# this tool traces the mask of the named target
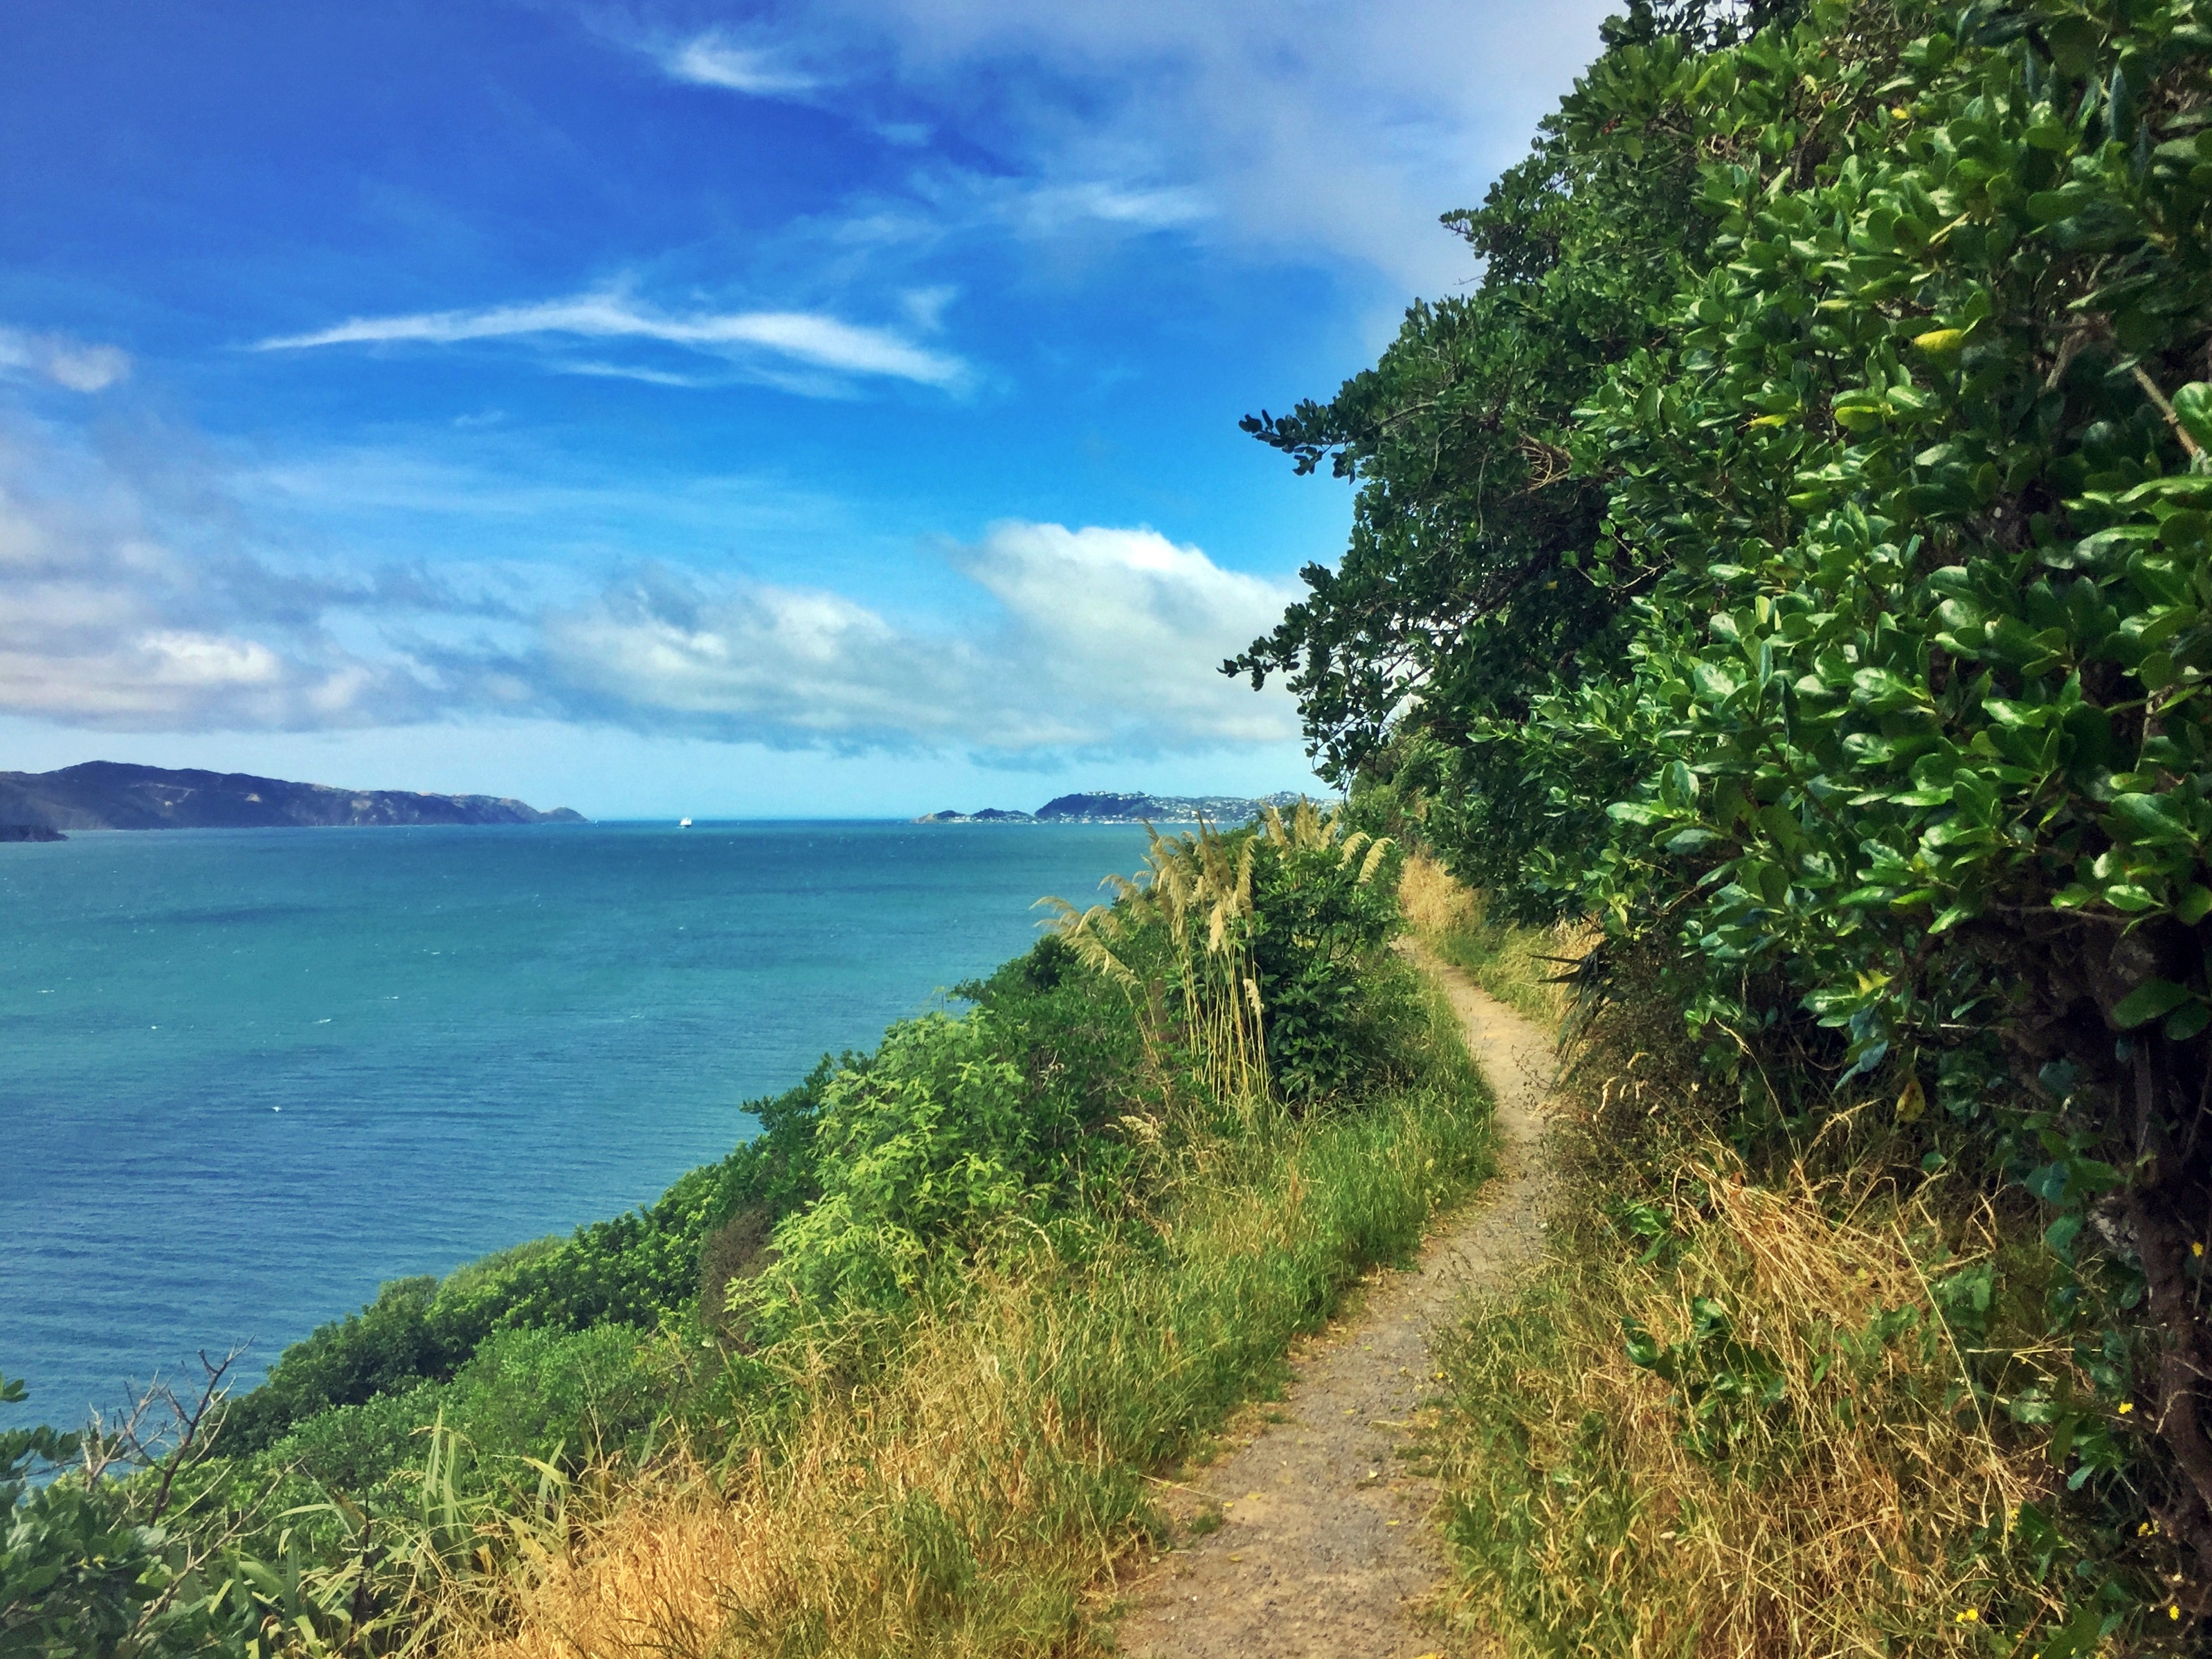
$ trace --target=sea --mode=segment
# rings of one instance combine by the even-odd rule
[[[0,844],[0,1371],[29,1390],[0,1420],[75,1425],[158,1377],[194,1377],[197,1360],[247,1345],[234,1376],[250,1387],[289,1342],[371,1298],[382,1281],[428,1273],[649,1201],[688,1168],[720,1158],[756,1130],[745,1103],[789,1088],[824,1054],[873,1046],[888,1024],[950,1003],[951,989],[1030,946],[1048,893],[1087,905],[1104,875],[1140,864],[1144,830],[1115,825],[941,825],[843,822],[99,832],[54,844]]]

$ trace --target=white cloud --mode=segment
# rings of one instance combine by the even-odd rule
[[[131,367],[130,356],[113,345],[80,342],[57,333],[33,334],[0,327],[0,374],[31,375],[69,390],[88,394],[100,392],[127,377]]]
[[[1468,276],[1466,251],[1436,224],[1441,211],[1476,204],[1494,173],[1524,154],[1535,125],[1597,50],[1596,25],[1618,0],[1383,0],[1358,6],[1310,0],[787,0],[765,15],[748,7],[746,34],[813,63],[840,64],[835,102],[874,131],[927,126],[956,132],[1034,204],[1021,229],[1074,233],[1087,224],[1182,230],[1277,256],[1364,264],[1411,290],[1433,292]]]
[[[481,651],[438,662],[393,642],[386,624],[419,611],[461,618],[471,602],[420,573],[399,566],[334,581],[283,568],[247,542],[235,496],[186,437],[137,430],[99,452],[0,410],[0,713],[112,731],[346,729],[436,717],[451,700],[480,699],[493,665]]]
[[[1066,184],[1050,185],[1006,192],[1008,216],[1033,232],[1049,234],[1083,222],[1138,230],[1152,230],[1192,225],[1213,216],[1216,208],[1201,192],[1191,188],[1147,188],[1129,184],[1093,179]]]
[[[1000,686],[1022,686],[1086,744],[1122,736],[1160,745],[1280,740],[1298,730],[1293,702],[1280,688],[1265,696],[1218,673],[1219,664],[1276,624],[1300,587],[1219,568],[1196,547],[1175,544],[1153,531],[1007,522],[956,556],[955,564],[1002,605],[1006,623],[993,645],[1008,677]]]
[[[614,291],[603,291],[559,300],[473,309],[357,318],[324,330],[262,340],[259,350],[304,349],[352,343],[421,343],[440,344],[493,339],[554,337],[601,340],[628,339],[662,343],[732,361],[763,352],[810,368],[837,374],[890,378],[951,389],[964,382],[969,371],[959,358],[913,343],[890,331],[854,325],[825,315],[805,312],[656,313]]]
[[[498,565],[377,565],[327,580],[276,554],[263,520],[282,483],[265,474],[227,472],[181,441],[158,453],[98,453],[0,411],[0,714],[114,732],[340,731],[492,716],[546,719],[799,749],[953,754],[1030,765],[1059,756],[1141,756],[1283,748],[1297,738],[1295,706],[1279,686],[1260,694],[1216,672],[1217,664],[1275,623],[1293,586],[1225,568],[1152,531],[1009,522],[945,553],[970,621],[929,623],[830,588],[740,581],[651,567],[595,589],[533,586]],[[386,478],[383,500],[443,499],[434,478]],[[551,505],[471,495],[478,515]],[[588,491],[568,502],[569,516],[589,508]]]
[[[1154,532],[1013,522],[996,526],[979,544],[955,550],[953,565],[996,602],[997,617],[976,631],[958,635],[906,626],[842,595],[758,585],[712,591],[666,571],[653,571],[547,623],[545,642],[551,691],[582,715],[779,744],[961,750],[1002,757],[1060,751],[1146,754],[1288,741],[1299,730],[1292,702],[1279,688],[1260,694],[1218,673],[1217,664],[1274,623],[1291,593],[1288,586],[1220,568],[1197,549],[1176,545]]]
[[[816,77],[793,69],[772,51],[743,46],[720,30],[711,30],[654,52],[666,73],[677,80],[757,96],[787,97],[811,91],[820,84]]]

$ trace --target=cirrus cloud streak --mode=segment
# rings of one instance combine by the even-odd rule
[[[477,341],[535,337],[646,341],[726,358],[763,352],[811,368],[841,374],[895,379],[950,390],[968,380],[969,366],[957,357],[916,344],[896,333],[807,311],[760,311],[667,314],[643,307],[617,291],[605,290],[557,300],[477,308],[358,318],[322,330],[262,339],[256,349],[265,351],[305,349],[351,344],[416,343],[442,345]]]

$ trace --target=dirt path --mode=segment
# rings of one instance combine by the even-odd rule
[[[1498,1095],[1501,1175],[1432,1235],[1409,1270],[1379,1273],[1352,1314],[1293,1353],[1296,1375],[1273,1425],[1177,1490],[1168,1506],[1182,1520],[1217,1510],[1225,1524],[1178,1547],[1133,1589],[1133,1608],[1118,1631],[1121,1650],[1139,1659],[1301,1659],[1302,1655],[1409,1659],[1439,1650],[1438,1634],[1417,1622],[1413,1611],[1443,1576],[1440,1544],[1425,1522],[1435,1489],[1406,1473],[1395,1455],[1434,1370],[1425,1340],[1470,1290],[1496,1285],[1540,1249],[1540,1110],[1553,1069],[1553,1043],[1542,1030],[1418,947],[1410,952],[1445,986],[1474,1055]]]

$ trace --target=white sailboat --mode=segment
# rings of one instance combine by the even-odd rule
[[[678,827],[687,829],[692,827],[694,822],[689,816],[680,819]]]

